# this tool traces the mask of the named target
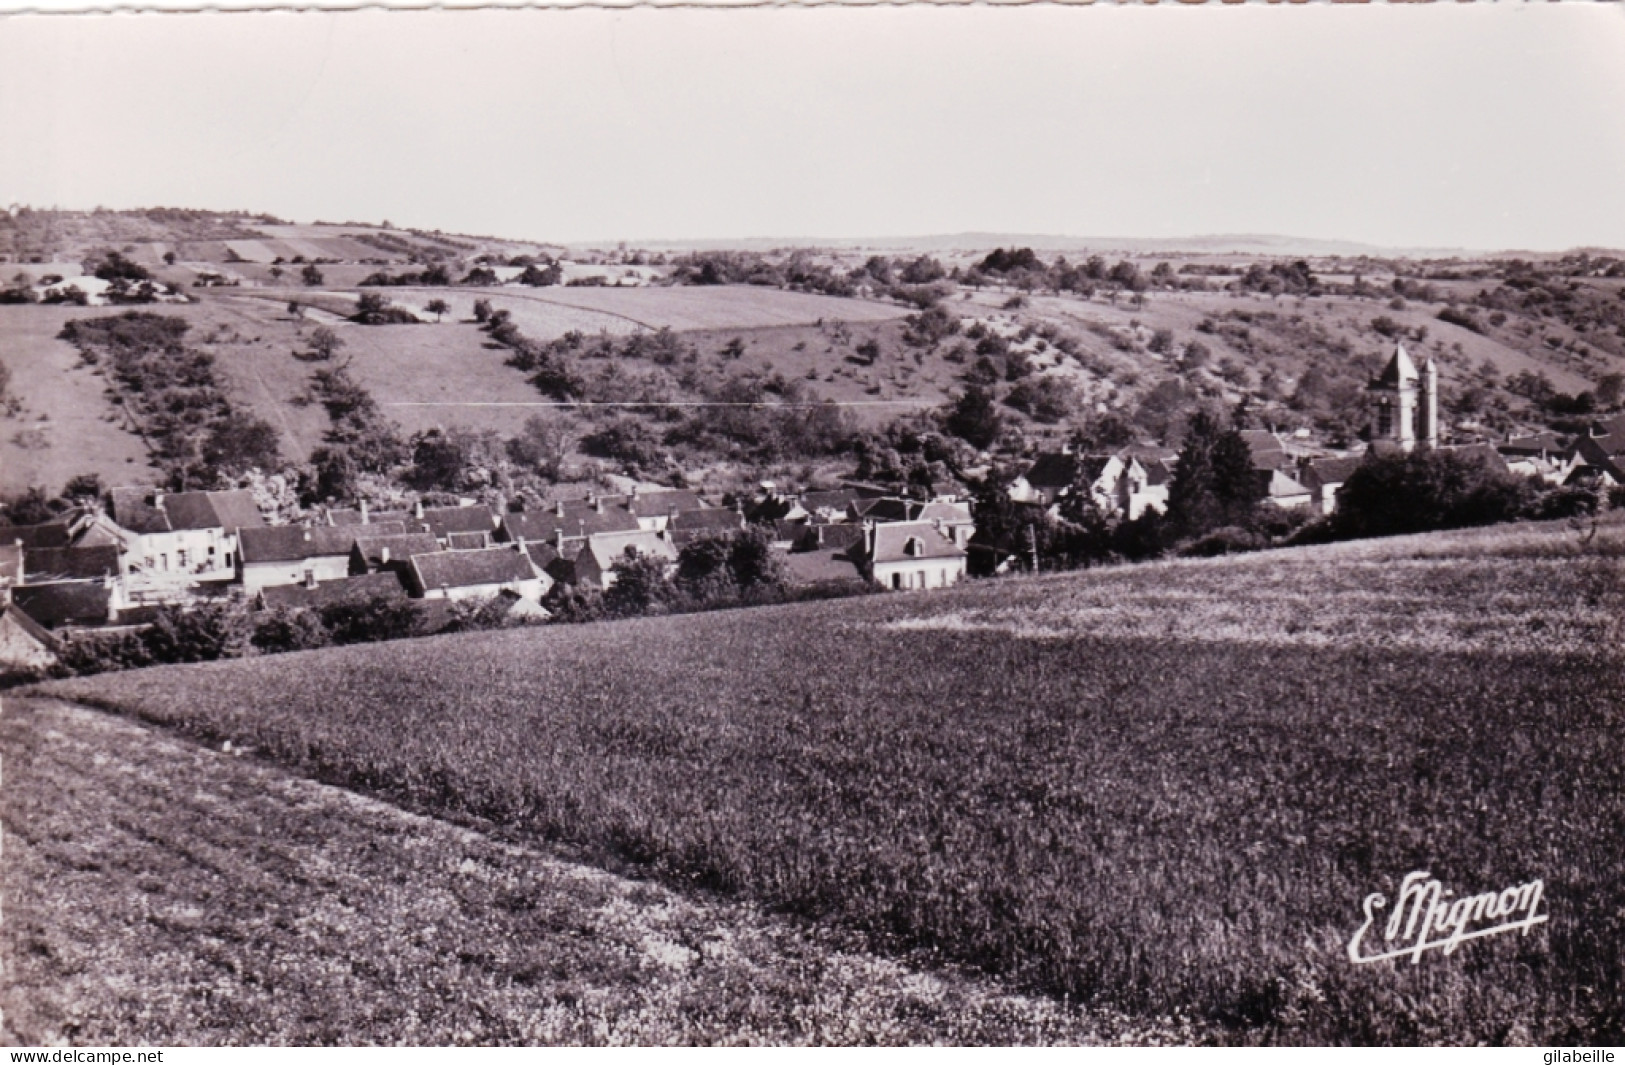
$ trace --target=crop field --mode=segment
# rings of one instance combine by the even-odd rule
[[[476,634],[97,677],[48,685],[45,692],[128,713],[208,742],[241,744],[296,772],[385,797],[419,811],[482,820],[521,840],[570,844],[587,856],[852,932],[882,952],[918,952],[978,967],[1055,996],[1143,1015],[1185,1013],[1239,1041],[1609,1043],[1625,1037],[1625,766],[1618,754],[1625,713],[1625,569],[1618,525],[1588,533],[1560,524],[1487,534],[1446,535],[973,585],[945,592],[523,632]],[[1423,868],[1463,895],[1543,878],[1551,921],[1529,933],[1473,941],[1452,954],[1354,968],[1344,954],[1366,897]]]
[[[668,327],[676,331],[812,324],[823,318],[851,321],[881,321],[905,316],[910,309],[899,304],[840,298],[754,286],[703,286],[699,287],[547,288],[524,294],[525,298],[626,319],[647,328]],[[511,297],[514,289],[491,290],[494,297]]]
[[[737,903],[691,898],[282,773],[249,758],[201,747],[126,720],[56,702],[8,699],[0,724],[8,783],[0,799],[7,858],[0,877],[6,920],[0,927],[0,1043],[31,1045],[406,1043],[837,1043],[1166,1041],[1201,1038],[1201,1031],[1166,1021],[1153,1024],[1022,995],[975,975],[878,958],[815,928],[798,927]]]
[[[37,484],[58,490],[70,477],[92,471],[110,480],[144,479],[149,473],[147,451],[139,436],[125,429],[124,421],[105,394],[105,381],[88,367],[79,367],[79,351],[56,337],[65,321],[85,314],[84,310],[55,307],[0,306],[0,358],[13,374],[9,391],[21,400],[22,409],[13,416],[0,415],[0,493],[11,494]]]

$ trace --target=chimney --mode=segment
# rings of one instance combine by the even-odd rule
[[[528,557],[528,552],[525,537],[521,534],[516,539],[516,546],[519,553],[524,556]]]
[[[424,515],[424,508],[421,499],[418,499],[414,505],[413,513],[415,518],[419,520],[423,519]]]
[[[556,528],[554,537],[555,545],[555,549],[562,555],[564,548],[565,535],[563,528]]]
[[[303,540],[307,542],[312,541],[312,532],[310,527],[306,525],[303,530]]]
[[[391,552],[389,546],[382,546],[379,557],[380,565],[386,565],[390,562]]]
[[[154,491],[153,496],[153,505],[156,510],[164,511],[164,492],[160,489]]]
[[[559,500],[555,501],[555,516],[562,518],[565,513],[565,506],[563,500]]]
[[[369,505],[367,499],[362,499],[360,503],[360,520],[363,525],[370,523]]]
[[[594,497],[594,511],[599,514],[604,514],[604,507],[602,497]]]

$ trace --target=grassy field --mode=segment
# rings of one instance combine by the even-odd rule
[[[1242,1041],[1611,1043],[1625,1035],[1625,855],[1625,769],[1618,756],[1625,692],[1619,636],[1625,598],[1620,526],[1605,526],[1589,543],[1562,524],[982,584],[940,593],[525,632],[482,634],[73,680],[46,690],[159,722],[208,741],[245,744],[300,773],[385,796],[420,810],[486,819],[523,839],[567,842],[598,858],[854,931],[885,951],[922,952],[1006,974],[1035,989],[1136,1013],[1190,1012]],[[1411,869],[1427,869],[1464,895],[1544,877],[1552,920],[1530,935],[1487,939],[1419,964],[1352,967],[1343,953],[1368,892],[1389,891]]]
[[[1087,1042],[1201,1039],[1202,1030],[1168,1021],[1151,1024],[1022,995],[972,974],[910,966],[865,954],[836,936],[776,920],[742,904],[693,899],[288,775],[261,763],[186,742],[117,718],[48,700],[9,700],[0,722],[7,780],[0,802],[6,858],[0,878],[6,918],[0,929],[0,1044],[176,1045],[395,1042],[424,1044]]]
[[[38,483],[56,490],[77,473],[96,472],[111,480],[142,479],[149,475],[146,449],[139,436],[125,430],[123,420],[105,394],[105,381],[88,367],[78,367],[79,351],[56,337],[66,319],[84,315],[84,310],[55,307],[0,306],[0,358],[12,373],[10,392],[20,398],[23,409],[13,417],[0,416],[0,493],[11,494]]]

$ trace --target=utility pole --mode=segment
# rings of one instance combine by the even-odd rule
[[[1029,549],[1032,571],[1036,574],[1039,568],[1039,561],[1034,526],[1030,522],[1027,527],[1027,534]]]

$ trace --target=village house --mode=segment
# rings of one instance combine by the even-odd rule
[[[157,579],[231,580],[235,578],[239,529],[265,527],[263,518],[248,491],[169,493],[138,488],[112,488],[110,495],[110,518],[129,535],[124,555],[126,573]]]
[[[1264,499],[1282,509],[1291,510],[1310,507],[1313,501],[1312,491],[1281,469],[1259,470],[1255,468],[1254,473],[1261,485]]]
[[[551,587],[552,581],[547,575],[536,570],[527,554],[512,546],[504,545],[480,550],[464,551],[443,551],[411,556],[405,575],[408,591],[414,598],[455,600],[474,598],[489,598],[505,591],[539,603]]]
[[[239,534],[237,578],[250,597],[267,587],[336,580],[350,576],[351,551],[361,535],[372,537],[404,534],[405,528],[400,522],[361,525],[294,525],[244,529]]]
[[[617,577],[613,567],[619,561],[634,558],[656,558],[665,561],[669,569],[675,566],[678,553],[667,533],[637,530],[625,532],[597,534],[582,542],[578,550],[567,558],[562,553],[559,561],[568,563],[568,568],[560,568],[570,576],[568,582],[580,585],[595,585],[605,591],[612,587]]]
[[[1625,483],[1625,414],[1592,424],[1586,434],[1577,438],[1574,447],[1581,462],[1604,473],[1616,484]]]
[[[862,563],[872,580],[884,588],[899,590],[950,587],[966,575],[966,550],[952,542],[930,522],[902,522],[866,525],[864,542],[860,548]]]
[[[1133,457],[1126,460],[1119,455],[1080,455],[1069,450],[1039,455],[1030,468],[1009,486],[1008,495],[1015,502],[1041,505],[1049,509],[1074,491],[1075,486],[1086,486],[1092,501],[1104,514],[1115,514],[1122,508],[1120,481],[1126,476],[1144,481],[1144,471]]]
[[[1361,456],[1344,457],[1318,457],[1305,461],[1300,468],[1298,480],[1310,493],[1309,505],[1317,514],[1328,515],[1334,513],[1336,506],[1336,493],[1365,459]]]
[[[1150,508],[1166,514],[1170,486],[1173,478],[1172,463],[1159,459],[1140,460],[1130,456],[1125,459],[1129,464],[1119,483],[1119,511],[1130,520],[1140,519]]]
[[[610,505],[621,505],[638,522],[639,528],[645,531],[661,531],[667,529],[675,516],[711,509],[694,492],[684,489],[641,490],[635,487],[629,495],[608,500]]]

